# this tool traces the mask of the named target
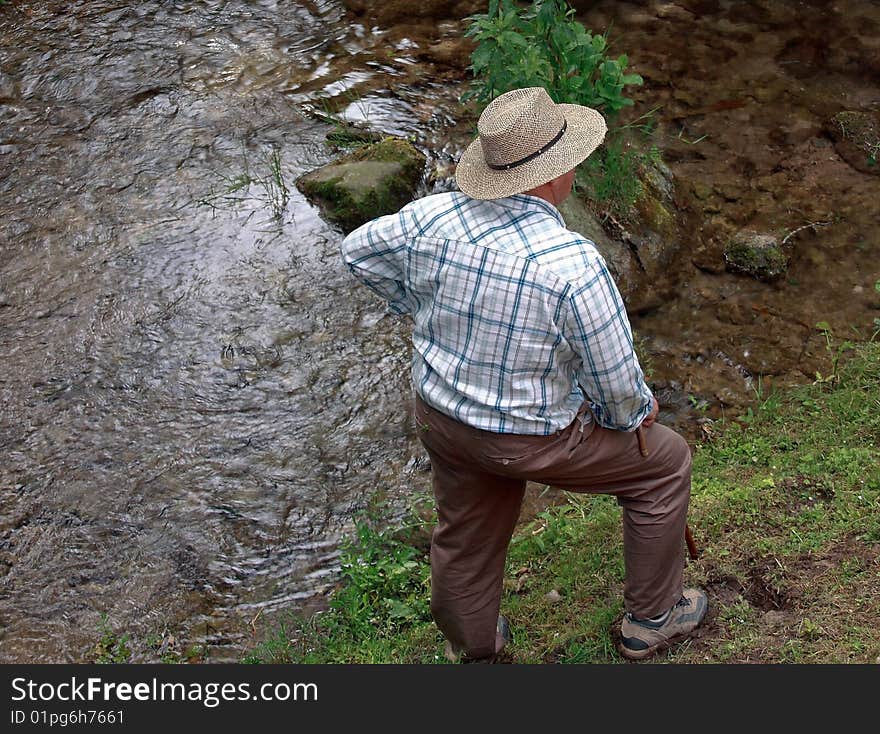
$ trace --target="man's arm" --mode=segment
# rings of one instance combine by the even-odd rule
[[[621,296],[603,260],[597,257],[591,264],[587,273],[575,283],[568,297],[562,327],[563,335],[581,359],[577,377],[598,423],[606,428],[624,431],[634,431],[648,416],[656,417],[654,398],[646,383],[633,346],[632,333]]]
[[[390,310],[403,315],[411,310],[403,283],[404,279],[403,260],[407,241],[406,222],[406,213],[402,211],[396,214],[384,216],[366,223],[349,234],[343,241],[341,247],[343,259],[355,277],[389,303]]]

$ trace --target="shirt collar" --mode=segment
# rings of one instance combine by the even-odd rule
[[[564,219],[558,209],[549,202],[544,199],[528,194],[515,194],[507,198],[516,202],[525,208],[532,209],[542,209],[548,214],[556,219],[561,226],[565,227]]]

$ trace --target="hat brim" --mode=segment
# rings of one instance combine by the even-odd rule
[[[590,155],[603,141],[608,126],[600,113],[592,108],[571,104],[558,104],[557,107],[567,120],[567,128],[561,139],[547,151],[533,160],[516,167],[501,171],[492,169],[485,163],[480,138],[471,143],[462,155],[456,168],[455,176],[459,189],[468,196],[477,199],[498,199],[530,190],[572,170]]]

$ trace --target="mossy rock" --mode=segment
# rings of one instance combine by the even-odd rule
[[[297,186],[309,200],[318,205],[327,219],[339,225],[344,231],[349,232],[366,222],[383,215],[393,213],[410,201],[423,175],[425,157],[407,141],[395,138],[386,138],[380,142],[362,147],[330,164],[302,176],[297,182]]]
[[[844,160],[859,171],[875,175],[880,174],[880,118],[875,114],[857,111],[844,111],[835,115],[828,126],[830,134],[835,141],[835,148]]]
[[[724,259],[728,270],[734,272],[748,275],[762,281],[770,281],[778,279],[785,273],[788,265],[788,258],[776,237],[751,231],[744,231],[739,233],[729,242],[724,251]]]
[[[585,202],[579,196],[572,194],[558,206],[568,229],[581,235],[592,241],[605,261],[624,299],[628,299],[635,294],[638,275],[638,266],[628,245],[607,235],[601,224]]]

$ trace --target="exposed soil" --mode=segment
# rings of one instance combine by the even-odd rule
[[[717,645],[722,630],[717,621],[718,613],[743,602],[756,611],[753,633],[758,641],[749,645],[754,650],[765,650],[761,655],[734,656],[729,662],[740,663],[778,663],[783,658],[782,649],[786,643],[804,637],[809,640],[819,630],[828,644],[833,646],[849,627],[848,614],[852,616],[854,600],[859,599],[858,619],[870,618],[872,613],[880,613],[880,599],[875,588],[877,575],[880,570],[880,548],[852,537],[841,542],[825,553],[804,555],[783,564],[775,558],[746,558],[738,564],[746,570],[741,578],[729,575],[716,576],[708,569],[705,586],[711,604],[706,621],[689,643],[688,658],[697,659]],[[850,575],[844,584],[839,577],[843,566]]]

